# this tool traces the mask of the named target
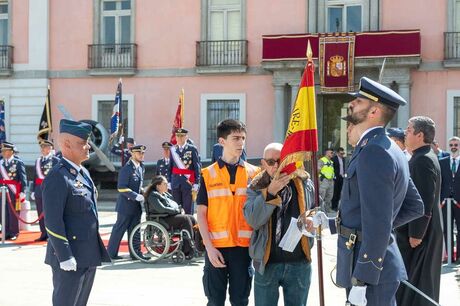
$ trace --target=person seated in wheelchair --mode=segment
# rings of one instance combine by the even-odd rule
[[[167,214],[167,216],[161,218],[161,220],[165,221],[169,228],[169,230],[184,230],[188,233],[184,236],[183,251],[186,256],[193,256],[194,246],[193,247],[194,235],[194,227],[196,223],[194,216],[186,214],[182,214],[180,206],[174,201],[172,196],[168,191],[168,182],[165,176],[161,175],[157,175],[152,178],[151,184],[146,189],[144,196],[146,200],[145,207],[148,221],[152,215],[159,214]]]

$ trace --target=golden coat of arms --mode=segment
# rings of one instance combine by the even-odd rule
[[[327,76],[335,77],[339,77],[346,76],[346,61],[345,61],[343,56],[337,55],[333,55],[335,56],[331,56],[327,62]]]

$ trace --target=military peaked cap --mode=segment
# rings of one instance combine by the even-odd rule
[[[146,146],[144,145],[136,145],[134,146],[130,149],[132,153],[133,152],[140,152],[142,153],[146,151]]]
[[[89,123],[75,121],[66,119],[62,119],[60,122],[60,133],[67,133],[78,137],[85,140],[88,139],[92,131],[92,127]]]
[[[381,103],[396,109],[400,106],[405,106],[407,103],[405,99],[395,92],[389,88],[381,84],[366,77],[360,78],[359,91],[355,93],[351,93],[352,96],[365,98],[373,101]]]
[[[172,147],[172,144],[169,142],[163,142],[162,145],[163,148],[168,148]]]
[[[188,130],[184,128],[178,128],[175,130],[175,134],[180,135],[186,135],[188,132]]]
[[[1,144],[1,148],[2,152],[4,150],[13,150],[14,152],[15,148],[15,147],[13,143],[7,142],[6,141]]]
[[[404,141],[405,137],[405,135],[404,131],[400,128],[389,128],[388,130],[387,128],[387,133],[388,137],[391,137],[396,138],[400,140]]]
[[[133,138],[129,137],[127,139],[126,137],[126,142],[131,144],[135,144],[135,142]]]
[[[50,146],[54,147],[54,146],[53,142],[52,142],[48,140],[43,139],[39,140],[39,145],[42,146]]]

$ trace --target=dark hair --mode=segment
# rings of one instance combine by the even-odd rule
[[[161,175],[157,175],[152,178],[151,182],[146,189],[144,193],[144,197],[147,198],[149,198],[148,197],[152,191],[156,191],[157,189],[155,188],[163,182],[168,180],[167,179],[165,176]]]
[[[328,152],[326,151],[330,151],[334,152],[335,151],[331,148],[329,147],[325,149],[324,150],[324,154]]]
[[[409,122],[413,124],[413,128],[414,130],[413,135],[417,134],[421,132],[423,133],[424,137],[423,141],[427,144],[431,144],[433,142],[435,135],[435,125],[434,121],[430,118],[425,116],[416,116],[409,119]]]
[[[226,119],[222,121],[217,125],[217,138],[222,138],[226,139],[228,135],[229,135],[233,132],[245,132],[246,134],[246,125],[240,121],[238,120],[230,119]]]
[[[372,101],[371,102],[371,106],[376,106],[380,108],[382,113],[382,117],[381,119],[383,124],[386,125],[392,120],[396,113],[397,109],[391,107],[385,104],[380,103]]]
[[[345,151],[343,147],[339,147],[337,150],[337,152],[344,151]]]

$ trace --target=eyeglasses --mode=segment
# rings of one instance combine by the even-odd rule
[[[277,162],[278,166],[280,163],[280,159],[274,160],[276,159],[265,159],[264,157],[265,162],[270,166],[274,166]]]
[[[454,143],[456,144],[449,144],[450,147],[458,147],[458,144]]]

